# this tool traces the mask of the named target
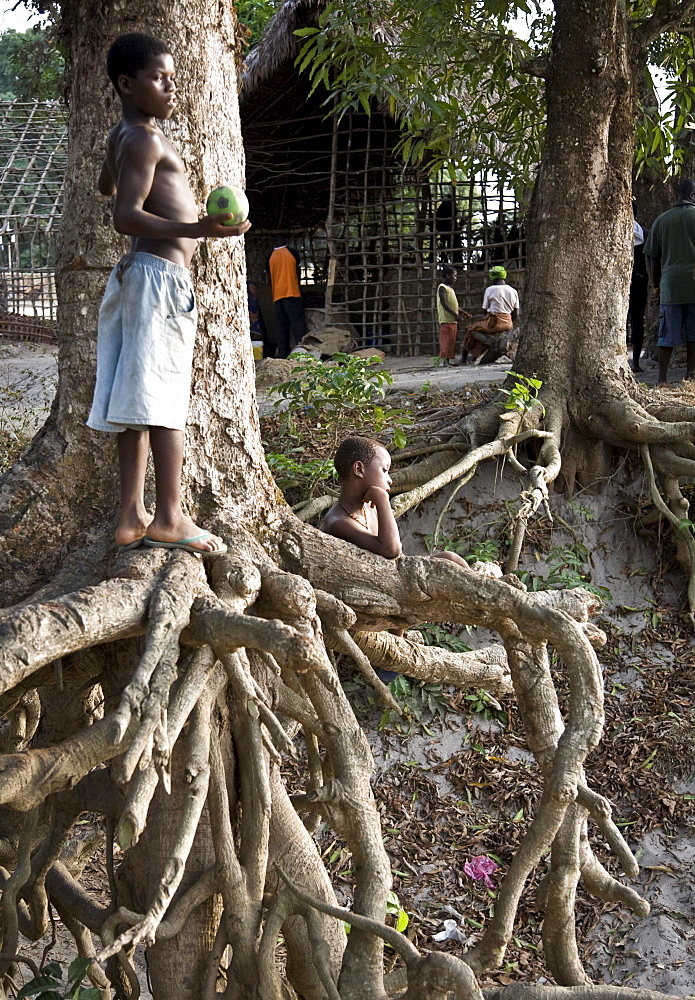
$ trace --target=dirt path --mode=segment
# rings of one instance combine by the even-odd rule
[[[40,426],[50,406],[56,385],[56,347],[0,341],[0,428],[10,425],[15,428],[17,424],[33,434]],[[393,389],[406,392],[420,389],[428,383],[433,390],[452,391],[467,385],[491,384],[503,380],[513,366],[509,362],[475,366],[457,366],[435,365],[431,357],[386,357],[383,364],[394,380]],[[643,359],[644,372],[639,375],[639,381],[649,386],[656,386],[657,370],[653,363]],[[674,367],[669,375],[674,383],[685,377],[684,367]],[[259,408],[263,411],[267,406],[267,388],[258,388]]]
[[[43,423],[55,393],[57,381],[56,349],[39,345],[0,341],[0,430],[23,438],[33,436]]]

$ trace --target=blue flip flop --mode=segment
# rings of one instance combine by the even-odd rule
[[[212,550],[204,550],[192,544],[206,539],[212,537],[212,533],[207,530],[198,535],[172,542],[163,541],[152,539],[146,536],[144,538],[144,544],[149,547],[181,550],[193,553],[202,557],[214,557],[223,554],[227,551],[227,547],[224,542],[219,548]]]
[[[145,536],[141,536],[141,537],[133,541],[133,542],[117,546],[117,550],[119,554],[125,552],[139,548],[143,543],[145,539]]]

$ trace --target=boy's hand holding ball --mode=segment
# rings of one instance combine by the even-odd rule
[[[222,186],[213,190],[207,198],[206,207],[208,217],[214,219],[217,225],[221,225],[233,232],[225,232],[224,235],[240,235],[246,232],[251,225],[248,221],[249,203],[244,191],[240,188],[232,186]]]

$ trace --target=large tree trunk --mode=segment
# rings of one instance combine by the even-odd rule
[[[570,492],[575,485],[598,488],[607,475],[614,446],[644,453],[650,487],[659,505],[655,475],[666,499],[666,515],[676,529],[689,510],[678,480],[695,475],[693,440],[695,409],[650,396],[637,386],[628,367],[624,341],[631,267],[632,223],[631,199],[636,82],[642,72],[648,44],[663,31],[675,27],[694,10],[695,3],[657,4],[652,18],[636,18],[621,0],[588,4],[554,0],[555,18],[552,46],[545,68],[547,110],[545,146],[528,219],[528,270],[516,371],[543,380],[539,403],[525,414],[521,426],[543,426],[550,436],[531,459],[529,496],[508,568],[514,568],[526,521],[547,497],[548,487],[558,479]],[[452,427],[455,435],[462,431],[476,442],[498,434],[501,399]],[[677,535],[679,557],[690,576],[689,601],[691,614],[695,609],[695,549],[687,532]]]
[[[105,55],[111,40],[126,31],[141,30],[160,35],[172,46],[180,85],[179,112],[167,127],[183,158],[193,190],[202,210],[207,192],[220,183],[243,184],[244,166],[236,93],[235,22],[230,4],[136,2],[129,6],[126,18],[120,7],[86,0],[67,0],[63,5],[64,34],[71,65],[69,100],[69,151],[66,198],[57,271],[59,346],[59,387],[50,420],[11,475],[4,477],[0,499],[0,530],[4,536],[0,564],[0,602],[6,604],[21,598],[55,572],[71,551],[109,542],[118,488],[114,437],[90,431],[85,425],[94,384],[96,352],[95,331],[100,298],[109,272],[127,244],[113,231],[110,201],[99,195],[96,186],[108,129],[119,119],[120,107],[105,71]],[[234,238],[201,244],[192,267],[201,318],[195,358],[185,461],[186,500],[193,516],[210,522],[219,512],[242,523],[265,521],[278,495],[263,461],[254,391],[252,358],[249,352],[243,240]],[[16,517],[22,498],[26,511]]]
[[[516,363],[520,371],[538,374],[553,405],[564,411],[563,417],[578,433],[587,432],[587,418],[601,401],[596,392],[613,394],[616,379],[629,380],[624,332],[632,254],[631,188],[635,101],[629,30],[624,3],[612,0],[586,5],[557,0],[554,34],[546,82],[547,120],[544,154],[528,219],[528,268],[522,334]],[[580,446],[577,435],[563,452],[564,475],[575,472],[584,486],[604,473],[607,454],[591,433],[591,439]]]
[[[525,364],[552,379],[572,368],[595,375],[596,363],[616,369],[616,357],[623,355],[615,335],[627,307],[626,289],[629,282],[631,254],[631,186],[635,99],[629,49],[630,41],[624,4],[615,0],[584,6],[564,0],[557,0],[555,25],[546,81],[547,122],[543,158],[534,190],[528,221],[529,234],[528,289],[524,298],[525,335],[520,346]]]

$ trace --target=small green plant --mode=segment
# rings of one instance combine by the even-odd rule
[[[464,699],[468,702],[473,713],[482,715],[487,720],[495,720],[503,726],[508,726],[508,715],[496,699],[482,688],[473,693],[465,694]]]
[[[530,571],[523,571],[518,574],[529,590],[534,592],[552,589],[570,589],[582,587],[608,601],[612,601],[612,595],[608,588],[595,585],[589,580],[588,551],[579,541],[570,546],[552,548],[545,561],[548,570],[547,575],[535,574]]]
[[[406,929],[409,923],[409,917],[406,911],[402,907],[398,896],[393,890],[389,890],[386,906],[386,917],[392,917],[394,926],[399,932],[403,933]],[[343,927],[348,935],[351,931],[351,925],[348,921],[343,921]]]
[[[390,890],[387,898],[386,911],[387,917],[391,915],[394,919],[396,929],[403,934],[409,923],[409,917],[406,911],[402,907],[398,895],[392,890]]]
[[[432,719],[445,716],[455,709],[440,684],[416,681],[400,675],[388,684],[390,690],[403,709],[406,718],[419,724],[428,732],[426,723]],[[402,730],[404,723],[392,709],[386,709],[380,719],[379,728],[392,725]]]
[[[423,534],[422,537],[428,552],[431,553],[436,549],[455,552],[463,557],[470,563],[476,562],[497,561],[501,558],[501,546],[499,541],[490,538],[474,542],[470,542],[470,533],[463,538],[455,532],[449,535],[440,531],[437,537],[432,533]]]
[[[339,434],[357,423],[369,425],[373,433],[380,433],[388,428],[393,428],[395,445],[400,448],[406,444],[405,428],[413,421],[406,410],[384,407],[381,403],[389,385],[393,382],[392,376],[380,366],[376,358],[360,358],[338,352],[329,364],[307,355],[296,357],[291,379],[274,386],[270,394],[277,397],[274,406],[281,411],[287,433],[291,436],[295,435],[297,415],[304,414],[315,419],[332,436],[334,446]]]
[[[594,522],[597,518],[596,512],[588,508],[581,505],[575,501],[569,501],[567,506],[578,514],[587,522]]]
[[[464,643],[461,639],[440,625],[435,623],[423,623],[417,627],[417,631],[422,635],[425,645],[432,646],[436,646],[454,652],[466,652],[470,651],[470,647]]]
[[[486,539],[472,544],[465,556],[467,562],[494,562],[499,560],[500,556],[500,546],[499,542],[493,539]]]
[[[65,980],[60,963],[52,962],[42,967],[39,971],[39,975],[28,981],[19,991],[16,996],[16,1000],[34,997],[38,1000],[101,1000],[101,991],[94,987],[83,987],[82,983],[86,975],[87,970],[92,963],[92,959],[79,957],[70,962]]]
[[[428,552],[431,553],[436,549],[455,552],[461,555],[465,554],[467,547],[465,540],[455,534],[448,535],[440,531],[436,538],[434,533],[425,533],[421,535]]]
[[[317,459],[304,462],[298,461],[290,455],[275,453],[267,453],[266,459],[271,472],[279,488],[285,493],[293,489],[299,489],[303,498],[307,498],[313,496],[319,483],[334,482],[337,476],[332,459]]]
[[[538,393],[543,384],[541,380],[534,377],[530,378],[514,372],[508,373],[517,380],[513,388],[500,390],[508,397],[505,403],[505,409],[518,411],[524,413],[528,412],[533,406],[540,406],[542,414],[545,415],[545,409],[538,399]]]

